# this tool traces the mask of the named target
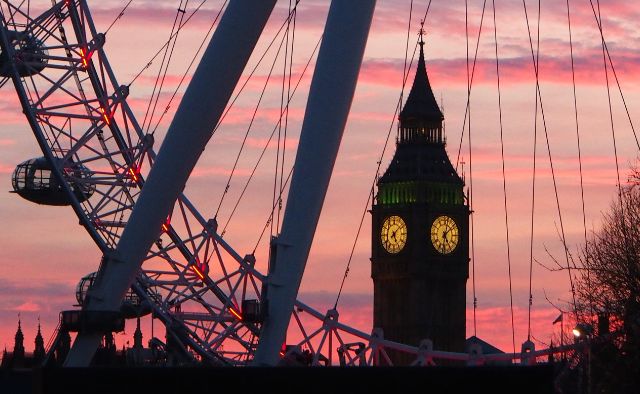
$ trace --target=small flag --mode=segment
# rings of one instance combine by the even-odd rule
[[[563,313],[562,313],[553,321],[553,325],[554,324],[561,322],[562,322],[563,318]]]

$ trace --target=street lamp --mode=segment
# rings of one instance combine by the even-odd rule
[[[593,328],[590,324],[584,323],[578,323],[574,329],[572,331],[576,339],[584,338],[585,339],[589,339],[593,333]]]
[[[578,323],[572,331],[577,342],[578,341],[583,340],[588,342],[586,343],[587,349],[587,393],[590,394],[591,392],[591,345],[590,341],[592,337],[594,331],[592,325],[587,323]]]

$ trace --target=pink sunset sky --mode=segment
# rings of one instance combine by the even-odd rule
[[[41,154],[10,83],[0,89],[0,191],[0,277],[0,346],[12,347],[18,313],[22,318],[27,350],[31,351],[39,315],[46,342],[57,323],[58,312],[75,304],[74,287],[82,276],[97,269],[101,256],[69,207],[49,207],[32,204],[11,193],[11,174],[16,164]],[[299,298],[322,312],[333,306],[360,220],[401,91],[410,0],[379,0],[353,105],[303,281]],[[467,186],[473,180],[475,290],[477,299],[477,335],[507,352],[512,350],[507,255],[502,185],[502,170],[492,7],[487,1],[471,98],[471,154],[466,134],[459,157],[464,158]],[[535,80],[522,0],[496,0],[496,21],[500,59],[502,104],[516,348],[527,339],[535,97]],[[575,254],[584,239],[566,2],[542,0],[540,22],[540,85],[563,222],[568,249]],[[598,230],[602,215],[616,194],[616,167],[600,37],[589,0],[570,0],[571,7],[587,230]],[[533,241],[532,333],[538,347],[544,347],[560,328],[551,324],[559,313],[545,298],[568,311],[571,294],[567,272],[551,272],[542,265],[552,266],[548,252],[565,262],[558,231],[560,226],[541,116],[538,119],[536,198]],[[449,156],[456,163],[467,98],[465,1],[433,1],[425,23],[427,68],[434,92],[444,108]],[[273,58],[273,50],[269,61],[260,66],[199,161],[184,191],[206,217],[214,214]],[[128,83],[167,39],[179,1],[134,1],[107,35],[106,53],[121,83]],[[633,123],[640,117],[640,29],[640,3],[621,0],[600,0],[604,34]],[[252,251],[270,211],[276,146],[272,143],[224,237],[242,255]],[[283,63],[279,60],[218,218],[224,225],[279,115]],[[367,213],[339,306],[341,320],[369,333],[372,321],[372,282],[370,278],[371,227]],[[209,1],[182,31],[166,81],[161,108],[178,83],[223,1]],[[302,0],[298,10],[293,72],[294,82],[298,79],[322,32],[329,1]],[[622,182],[637,156],[638,149],[616,82],[609,68],[613,120]],[[290,110],[286,166],[291,167],[299,134],[311,71],[306,74]],[[132,84],[129,101],[140,120],[144,116],[159,64],[158,60]],[[127,1],[89,1],[98,30],[107,28]],[[251,70],[286,16],[289,1],[280,1],[246,71]],[[469,1],[470,52],[473,57],[482,13],[482,1]],[[428,1],[413,1],[409,61],[416,42],[420,19],[424,16]],[[473,335],[472,276],[467,285],[468,314],[467,335]],[[527,0],[534,45],[536,41],[537,1]],[[177,106],[175,102],[160,124],[158,134],[162,137]],[[129,340],[134,326],[128,324],[126,332],[115,336],[118,346]],[[268,246],[264,236],[255,256],[264,263]],[[383,158],[381,170],[385,171],[393,152],[393,142]],[[144,318],[145,340],[149,338],[149,318]]]

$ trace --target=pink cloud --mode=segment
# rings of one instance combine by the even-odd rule
[[[202,166],[198,166],[191,172],[191,177],[200,178],[211,176],[215,176],[220,175],[229,176],[231,173],[231,168],[225,168],[216,166],[212,167]],[[251,169],[247,168],[236,168],[234,175],[242,177],[248,177],[251,173]]]
[[[21,312],[36,312],[40,311],[41,308],[38,304],[31,301],[27,301],[27,302],[21,304],[12,309]]]
[[[397,88],[401,82],[404,64],[401,60],[367,59],[363,64],[359,80],[364,83]],[[429,59],[427,66],[432,85],[436,89],[440,86],[445,86],[453,84],[457,86],[466,86],[466,59]],[[530,84],[535,76],[530,55],[500,59],[501,84]],[[572,78],[570,60],[556,57],[541,57],[539,74],[541,82],[549,83],[570,84]],[[602,59],[595,56],[576,58],[576,82],[583,85],[602,85],[604,75]],[[617,72],[624,76],[624,80],[634,80],[640,77],[640,55],[634,54],[618,54],[614,60]],[[482,58],[477,60],[474,78],[474,84],[496,84],[495,59],[487,58]],[[411,80],[415,73],[414,69],[410,74]],[[409,82],[407,89],[411,87]]]
[[[389,0],[379,3],[360,80],[365,85],[353,106],[364,110],[352,112],[352,130],[346,135],[327,200],[310,259],[319,263],[307,270],[306,288],[328,290],[323,297],[305,292],[299,297],[322,311],[331,307],[361,213],[390,116],[388,107],[375,111],[389,100],[394,105],[402,74],[404,42],[407,32],[408,3],[404,0]],[[0,266],[1,276],[15,279],[15,283],[0,282],[0,343],[11,343],[17,324],[17,308],[22,308],[23,326],[30,347],[35,331],[37,314],[42,314],[44,338],[48,338],[56,324],[59,312],[73,304],[73,286],[81,275],[96,269],[100,257],[70,209],[36,206],[4,193],[1,207],[5,224],[5,261]],[[496,225],[497,199],[502,192],[493,190],[475,195],[478,223],[490,222],[488,226],[477,226],[477,260],[479,267],[478,284],[488,287],[477,312],[478,336],[508,352],[511,348],[510,312],[503,293],[507,281],[495,277],[506,264],[502,246],[490,241],[504,235]],[[438,93],[452,86],[454,93],[466,87],[464,12],[462,3],[434,2],[427,21],[427,63],[434,88]],[[176,12],[174,2],[151,2],[147,8],[133,6],[108,34],[107,45],[116,74],[133,76],[147,59],[141,54],[140,42],[165,39]],[[634,96],[640,61],[635,23],[640,10],[634,2],[615,0],[603,2],[605,34],[623,86],[632,92],[629,102],[632,113],[637,106]],[[533,73],[521,2],[498,2],[498,27],[504,87],[516,93],[517,84],[532,84]],[[563,2],[543,2],[541,48],[541,76],[543,83],[569,85],[571,77]],[[578,84],[603,87],[602,56],[589,3],[572,3]],[[348,284],[363,292],[344,295],[340,305],[340,320],[368,333],[372,323],[368,236],[361,236]],[[36,156],[37,148],[10,83],[0,94],[0,110],[4,127],[18,125],[25,133],[0,139],[6,161]],[[302,1],[297,25],[301,34],[298,48],[311,49],[324,23],[327,6],[326,0]],[[227,233],[239,251],[253,247],[260,229],[254,218],[267,219],[252,199],[235,221],[240,230]],[[495,85],[492,27],[487,13],[480,46],[475,83],[482,87]],[[228,177],[231,166],[205,162],[193,171],[201,187],[192,199],[207,201],[221,193],[215,178]],[[495,148],[474,146],[474,173],[481,187],[501,179],[500,158]],[[238,143],[254,109],[250,100],[242,97],[221,129],[234,134],[220,139],[223,148]],[[264,102],[253,133],[246,145],[261,150],[279,113],[279,97]],[[582,158],[588,183],[610,183],[612,159],[602,150]],[[554,147],[554,161],[563,184],[577,184],[577,160],[566,142]],[[532,315],[533,336],[546,342],[560,327],[550,324],[558,313],[553,308],[536,306]],[[150,70],[133,85],[129,101],[141,122],[155,75]],[[531,177],[531,158],[510,150],[507,155],[507,180],[523,184]],[[106,28],[121,9],[122,3],[108,0],[92,6],[99,28]],[[536,220],[535,256],[545,255],[541,245],[556,241],[553,219],[546,228]],[[192,21],[184,32],[195,37],[209,26],[218,3]],[[592,227],[597,227],[599,210],[605,209],[615,190],[596,185],[594,193],[603,203],[589,203],[596,215]],[[522,301],[516,309],[516,351],[526,338],[526,307]],[[567,290],[566,279],[539,277],[534,278],[534,287],[550,286],[559,293]],[[258,93],[267,79],[263,69],[248,84],[247,93]],[[481,2],[470,6],[471,34],[477,34]],[[280,4],[263,39],[268,40],[285,11]],[[427,5],[415,5],[411,39],[415,40],[415,31]],[[7,191],[13,166],[0,164],[1,178]],[[173,90],[180,78],[179,70],[167,76],[165,93]],[[548,187],[549,174],[547,158],[542,155],[539,175]],[[554,214],[555,202],[548,198],[549,209],[540,201],[539,215]],[[180,100],[179,94],[160,126],[166,128]],[[266,236],[258,252],[260,267],[266,267]],[[523,199],[530,194],[510,194],[510,210]],[[246,178],[253,166],[242,163],[235,174]],[[527,108],[514,109],[514,118],[532,117]],[[304,104],[290,113],[296,122],[302,120]],[[303,98],[311,75],[309,71],[297,96]],[[520,291],[527,286],[525,276],[513,281]],[[119,65],[115,60],[128,49],[137,56],[123,58]],[[456,123],[453,105],[447,113],[449,125]],[[520,241],[512,252],[528,249],[528,242]],[[163,93],[158,109],[163,111],[169,94]],[[128,336],[118,334],[117,341],[124,341],[133,331],[128,324]],[[528,223],[528,218],[514,217],[512,223]],[[283,80],[274,75],[270,81],[277,87]],[[33,288],[44,277],[50,285]],[[524,134],[516,128],[512,137],[522,139]],[[566,230],[580,233],[581,223]],[[511,236],[528,239],[528,233],[520,232]],[[296,81],[301,69],[297,62],[294,72]],[[131,31],[141,32],[132,44]],[[145,338],[149,337],[149,325],[145,318]],[[297,141],[292,137],[286,146],[293,147]],[[62,279],[65,284],[53,283],[52,278]],[[368,160],[370,171],[360,165]],[[155,51],[154,43],[144,50]],[[373,128],[383,134],[372,135]],[[528,255],[517,261],[528,261]]]
[[[243,105],[235,104],[227,114],[222,121],[222,127],[234,125],[248,125],[256,108]],[[256,121],[254,121],[253,129],[258,128],[255,123],[258,122],[266,122],[269,124],[268,129],[271,132],[279,120],[281,115],[281,111],[279,107],[263,107],[258,109],[256,116]],[[288,112],[289,123],[301,120],[304,113],[304,109],[291,107]]]
[[[0,174],[12,174],[15,168],[15,167],[3,164],[0,164]]]
[[[140,86],[140,85],[153,87],[156,83],[157,80],[158,84],[163,83],[163,89],[167,89],[170,88],[175,89],[180,83],[182,80],[182,86],[185,87],[188,85],[191,80],[191,76],[187,75],[183,81],[183,76],[174,74],[168,74],[158,80],[156,76],[146,75],[141,75],[136,79],[135,86]]]
[[[275,136],[269,141],[269,137],[247,137],[245,144],[246,147],[254,148],[259,149],[264,149],[268,142],[267,150],[272,150],[278,148],[277,131]],[[289,151],[295,152],[298,142],[298,138],[287,138],[286,141],[280,141],[280,150],[286,145],[286,150]],[[225,137],[226,142],[232,143],[239,147],[243,136],[235,135],[234,137]]]

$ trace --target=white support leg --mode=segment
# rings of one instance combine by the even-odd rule
[[[282,231],[276,242],[276,258],[269,274],[267,291],[268,313],[262,329],[253,365],[276,365],[279,359],[279,352],[284,340],[324,200],[352,101],[375,6],[376,0],[334,0],[331,4],[320,50],[312,81],[283,222]]]
[[[184,95],[134,209],[113,255],[107,256],[99,271],[86,303],[83,309],[98,311],[118,311],[126,291],[130,288],[151,245],[158,238],[162,224],[169,214],[178,196],[182,191],[191,172],[204,149],[246,65],[277,0],[263,0],[255,1],[231,0]],[[64,366],[77,367],[88,366],[100,341],[101,334],[79,333],[67,358]]]

